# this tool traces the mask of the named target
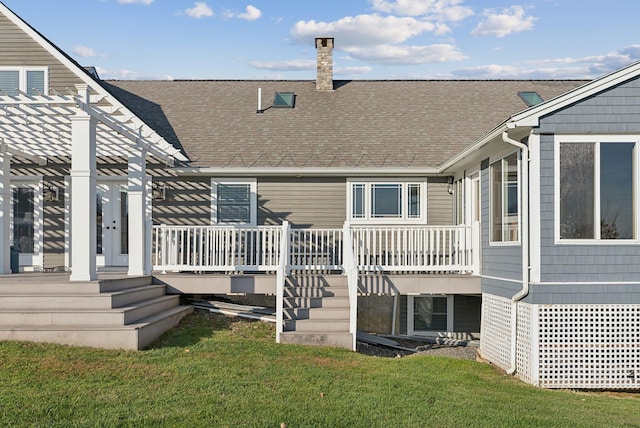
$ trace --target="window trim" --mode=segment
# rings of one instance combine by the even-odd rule
[[[556,135],[554,139],[554,244],[559,245],[636,245],[640,244],[640,198],[636,195],[640,179],[640,135],[622,134],[618,135],[604,134],[568,134],[564,135]],[[599,232],[599,225],[594,231],[594,239],[560,239],[560,147],[561,143],[588,144],[595,144],[596,150],[594,157],[596,168],[594,180],[594,224],[600,221],[600,168],[599,161],[600,155],[599,144],[604,143],[631,143],[635,144],[632,166],[632,175],[633,179],[632,188],[634,213],[633,218],[633,231],[635,238],[631,239],[601,239]]]
[[[450,294],[409,294],[407,297],[407,335],[412,336],[412,335],[419,336],[438,336],[445,332],[447,335],[454,332],[454,295]],[[414,299],[417,297],[442,297],[447,298],[447,331],[443,332],[438,330],[422,330],[416,331],[414,325]]]
[[[489,168],[489,246],[517,246],[521,245],[522,227],[522,190],[521,186],[522,176],[521,172],[522,164],[521,156],[519,150],[514,150],[494,159],[490,159]],[[497,241],[493,240],[494,227],[493,222],[494,215],[493,200],[493,178],[492,169],[494,164],[514,154],[516,154],[517,164],[516,162],[517,176],[517,206],[518,210],[517,219],[517,225],[518,229],[517,234],[517,239],[512,241]]]
[[[27,94],[30,89],[26,87],[27,83],[27,71],[44,71],[44,93],[45,95],[49,93],[49,68],[46,66],[0,66],[0,71],[19,71],[19,90]]]
[[[412,224],[416,225],[421,224],[426,224],[427,220],[427,179],[420,179],[402,178],[394,179],[364,178],[360,179],[354,178],[348,178],[346,185],[347,200],[346,217],[351,224],[360,224],[364,225],[381,224],[387,225],[392,224],[401,224],[405,225]],[[397,218],[389,217],[372,217],[371,207],[372,199],[372,189],[374,184],[396,184],[401,185],[402,209],[402,216]],[[364,185],[364,217],[360,218],[353,217],[353,186],[358,184]],[[420,199],[419,207],[420,211],[420,216],[415,218],[409,218],[409,201],[408,197],[409,185],[419,185],[420,189],[419,193]]]
[[[240,225],[247,226],[257,226],[257,178],[211,178],[211,223],[214,225],[231,225],[236,226]],[[246,184],[250,186],[250,223],[238,223],[218,222],[218,208],[217,204],[218,196],[218,184]]]

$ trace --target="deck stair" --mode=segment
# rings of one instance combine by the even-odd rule
[[[284,290],[284,298],[283,331],[280,336],[282,343],[331,346],[352,349],[353,343],[352,335],[349,331],[350,327],[350,311],[347,278],[342,275],[292,275],[287,277]]]
[[[26,275],[1,276],[0,285],[0,340],[11,340],[43,342],[113,349],[137,350],[148,346],[163,333],[178,323],[183,317],[194,309],[180,304],[178,295],[167,295],[165,285],[155,285],[151,276],[114,278],[88,282],[69,282],[67,274],[63,279],[55,275]]]

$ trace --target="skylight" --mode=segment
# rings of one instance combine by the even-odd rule
[[[518,95],[528,107],[530,107],[541,103],[545,101],[543,99],[537,92],[533,91],[519,91]]]
[[[294,108],[295,104],[295,94],[292,92],[276,92],[275,95],[274,101],[272,105],[273,107],[282,108]]]

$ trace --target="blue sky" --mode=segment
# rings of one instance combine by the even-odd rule
[[[595,78],[640,59],[640,33],[637,29],[637,18],[640,14],[640,2],[628,0],[535,0],[529,1],[475,0],[71,0],[2,0],[6,5],[82,64],[96,66],[103,79],[315,79],[315,36],[335,36],[334,75],[335,79],[516,79]]]

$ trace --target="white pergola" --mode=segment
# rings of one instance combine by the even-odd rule
[[[104,156],[128,158],[129,254],[128,275],[146,275],[151,273],[150,228],[151,216],[149,190],[150,177],[146,174],[146,159],[148,154],[172,165],[175,160],[187,160],[182,154],[104,90],[92,95],[88,84],[76,85],[76,91],[67,95],[28,95],[20,92],[17,96],[0,95],[0,273],[8,273],[10,269],[10,211],[11,207],[10,168],[12,155],[26,158],[44,165],[50,156],[71,158],[70,179],[71,183],[70,234],[72,281],[91,281],[97,279],[96,254],[96,204],[92,202],[96,200],[97,158]]]

